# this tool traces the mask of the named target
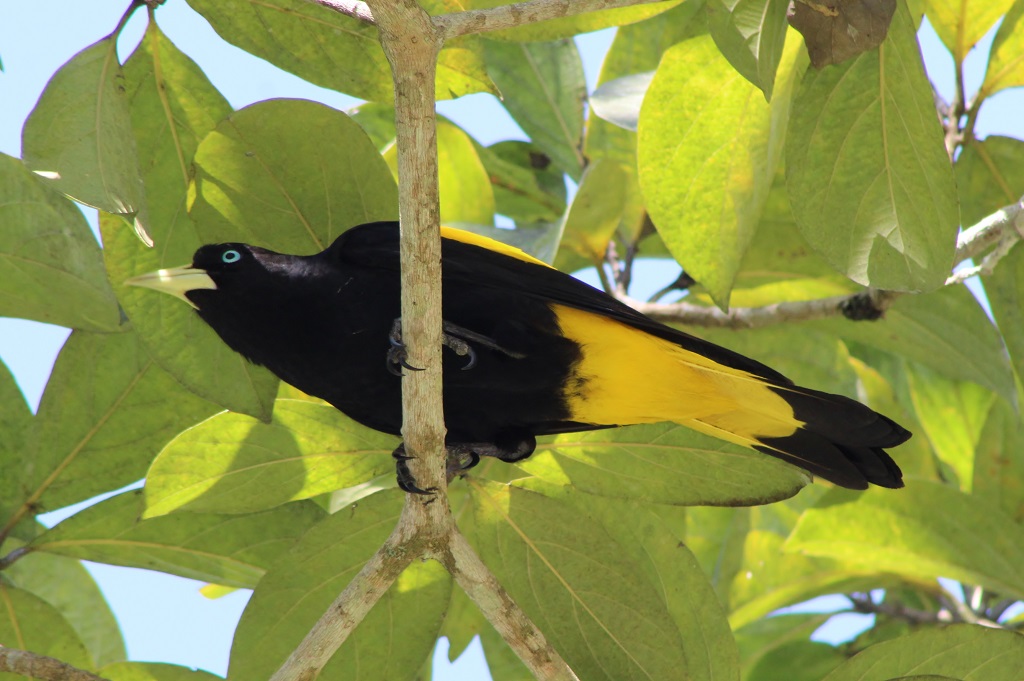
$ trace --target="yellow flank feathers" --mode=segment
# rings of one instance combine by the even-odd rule
[[[551,268],[550,265],[534,257],[515,247],[488,237],[446,226],[440,226],[441,237],[481,247],[516,259]]]
[[[670,421],[685,425],[706,434],[745,446],[757,445],[759,437],[783,437],[791,435],[803,424],[794,418],[791,407],[756,375],[722,365],[670,342],[608,318],[561,305],[552,305],[564,335],[581,345],[583,357],[566,386],[566,396],[572,420],[593,424],[624,425]]]

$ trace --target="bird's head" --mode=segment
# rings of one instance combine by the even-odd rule
[[[198,310],[239,286],[250,286],[255,282],[266,277],[271,259],[278,254],[241,243],[203,245],[194,253],[192,265],[159,270],[128,279],[125,283],[129,285],[148,288],[172,295],[181,299]]]

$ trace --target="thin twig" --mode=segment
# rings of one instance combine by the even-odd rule
[[[896,619],[900,619],[917,624],[925,624],[950,623],[954,620],[952,616],[947,610],[927,611],[911,608],[897,601],[886,601],[879,603],[874,602],[868,595],[848,594],[847,598],[851,601],[854,611],[866,614],[879,614]]]
[[[788,301],[765,306],[745,308],[737,307],[723,313],[720,309],[684,302],[670,303],[642,302],[623,295],[615,296],[637,310],[660,321],[712,328],[728,328],[739,329],[760,328],[786,322],[803,321],[840,317],[856,320],[878,319],[895,299],[905,294],[900,292],[869,289],[846,295],[803,301]],[[977,267],[958,272],[945,281],[947,285],[957,284],[974,275],[990,273],[998,261],[1018,242],[1024,239],[1024,199],[1016,203],[1003,207],[962,232],[959,237],[954,262],[958,263],[970,258],[976,258],[992,246],[997,245]]]
[[[468,34],[496,31],[533,23],[601,10],[657,2],[661,0],[530,0],[530,1],[501,6],[489,9],[471,10],[437,16],[433,20],[445,39],[449,39]]]
[[[270,681],[302,681],[315,678],[350,634],[415,557],[408,544],[410,529],[400,523],[387,541],[339,595],[281,667],[275,672]]]
[[[370,8],[366,3],[356,0],[309,0],[317,4],[329,8],[347,16],[354,18],[369,24],[377,24]]]
[[[0,644],[0,672],[11,673],[42,681],[108,681],[108,679],[70,665],[54,658],[23,650],[5,647]]]
[[[538,680],[543,681],[578,681],[577,676],[546,640],[543,634],[511,598],[461,534],[453,529],[447,555],[437,557],[449,570],[458,584],[474,602],[485,616]]]
[[[146,0],[133,0],[122,16],[114,29],[106,38],[114,38],[118,37],[136,10],[147,5]]]

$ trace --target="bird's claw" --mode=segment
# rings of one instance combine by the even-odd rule
[[[410,456],[405,453],[404,443],[399,445],[394,451],[392,455],[396,462],[396,475],[398,487],[407,493],[422,495],[436,495],[437,489],[433,487],[424,489],[418,486],[412,473],[409,469],[407,462],[415,457]]]
[[[396,319],[389,334],[389,339],[390,347],[386,354],[386,367],[389,373],[400,377],[404,375],[402,368],[412,371],[422,371],[423,368],[413,366],[407,362],[407,354],[405,346],[401,339],[401,319]]]

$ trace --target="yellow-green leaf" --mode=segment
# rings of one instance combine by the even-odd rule
[[[787,32],[786,11],[789,3],[783,0],[710,0],[706,5],[709,18],[710,33],[719,49],[737,71],[753,84],[763,91],[766,100],[771,100],[777,69],[781,61]]]
[[[242,515],[222,515],[198,513],[180,513],[139,521],[144,508],[143,494],[140,490],[126,492],[81,511],[39,536],[30,543],[28,549],[97,562],[159,571],[193,579],[242,588],[254,588],[268,567],[294,544],[308,528],[327,515],[311,501],[289,504],[267,511]]]
[[[243,513],[257,511],[362,483],[393,469],[391,453],[398,444],[398,438],[373,431],[354,422],[329,405],[297,400],[279,400],[271,423],[265,424],[245,416],[227,412],[219,414],[182,433],[168,444],[153,463],[147,476],[145,517],[150,518],[181,509],[221,513]]]
[[[1010,7],[1015,0],[927,0],[926,13],[931,24],[942,41],[953,55],[957,69],[962,64],[968,53]]]
[[[926,627],[905,636],[874,645],[854,656],[826,677],[823,681],[888,681],[902,677],[924,680],[933,679],[962,679],[966,681],[1017,681],[1024,666],[1024,639],[1017,632],[974,625],[954,625],[942,627]]]
[[[771,106],[765,102],[761,92],[744,79],[725,61],[709,37],[698,37],[681,43],[666,52],[641,108],[638,149],[639,178],[652,220],[669,249],[685,270],[706,288],[717,305],[727,309],[729,295],[741,261],[755,233],[780,159],[789,106],[789,94],[782,91]],[[785,71],[791,77],[797,67],[797,48],[792,46]]]
[[[984,81],[979,91],[975,106],[979,105],[988,96],[1004,89],[1024,85],[1024,1],[1018,0],[1010,6],[1000,25],[993,42]],[[971,8],[1006,8],[1007,2],[998,2],[990,3],[978,1],[971,3]]]
[[[837,489],[824,496],[816,507],[805,512],[785,546],[788,551],[838,559],[849,565],[902,575],[909,579],[933,579],[937,575],[984,586],[1005,595],[1020,598],[1024,595],[1024,579],[1018,566],[1024,561],[1024,529],[992,503],[975,495],[968,495],[944,484],[910,480],[905,489],[896,492],[875,487],[859,494]]]

